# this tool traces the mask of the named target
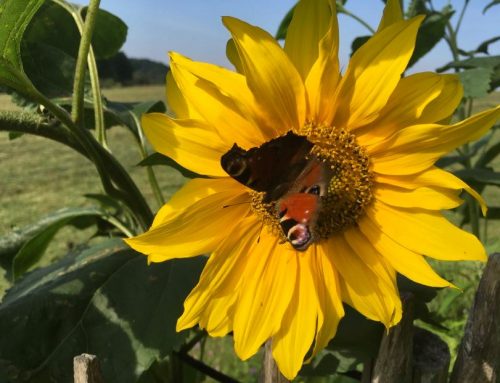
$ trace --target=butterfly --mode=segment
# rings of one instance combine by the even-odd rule
[[[321,208],[321,197],[325,196],[330,176],[328,169],[321,161],[309,156],[311,150],[313,146],[305,137],[290,132],[285,135],[271,140],[258,147],[245,150],[236,144],[226,153],[221,158],[221,166],[232,178],[244,185],[258,192],[264,192],[263,204],[274,202],[276,206],[276,216],[279,220],[280,226],[284,234],[292,246],[297,250],[302,251],[306,250],[315,238],[314,228]]]

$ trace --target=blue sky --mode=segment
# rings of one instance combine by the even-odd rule
[[[225,57],[225,45],[229,35],[221,23],[220,17],[224,15],[234,16],[261,27],[274,34],[282,18],[293,5],[296,0],[143,0],[139,1],[101,0],[101,7],[115,14],[124,20],[129,27],[128,38],[123,50],[131,57],[149,58],[158,61],[167,62],[167,52],[173,50],[199,61],[205,61],[225,66],[230,65]],[[459,36],[465,50],[472,49],[486,39],[500,34],[500,5],[491,8],[484,16],[481,11],[492,0],[472,0],[469,5]],[[339,19],[341,38],[340,58],[343,66],[347,63],[350,51],[350,45],[354,37],[367,34],[367,30],[357,22],[341,14]],[[349,0],[346,5],[349,10],[360,16],[376,29],[384,5],[381,0]],[[426,57],[417,63],[411,72],[431,70],[450,61],[450,52],[443,41]],[[436,9],[450,3],[457,9],[461,9],[464,0],[433,0]],[[500,41],[490,47],[492,54],[500,54]]]

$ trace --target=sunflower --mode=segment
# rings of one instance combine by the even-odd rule
[[[145,132],[156,150],[175,160],[179,165],[201,175],[185,184],[159,211],[149,231],[126,241],[131,247],[147,255],[149,263],[210,254],[199,281],[184,303],[184,312],[177,322],[178,331],[198,325],[217,338],[233,332],[235,352],[243,361],[256,353],[263,343],[271,339],[273,356],[281,372],[289,379],[295,378],[305,359],[316,355],[334,336],[346,303],[371,320],[380,321],[388,328],[401,321],[402,307],[396,284],[397,272],[422,285],[447,288],[450,284],[434,272],[424,256],[446,261],[486,259],[485,250],[477,238],[449,223],[440,211],[460,206],[462,189],[473,195],[486,210],[481,197],[461,180],[434,165],[437,159],[461,145],[480,137],[492,126],[500,114],[499,107],[450,125],[450,118],[462,98],[462,88],[456,75],[423,73],[402,77],[413,51],[421,16],[404,21],[398,0],[388,1],[377,32],[353,55],[344,73],[339,70],[337,17],[334,0],[301,0],[296,6],[283,49],[266,31],[234,18],[225,16],[222,21],[232,35],[226,50],[237,71],[191,60],[171,52],[171,71],[167,78],[167,98],[175,118],[162,114],[146,114],[142,120]]]

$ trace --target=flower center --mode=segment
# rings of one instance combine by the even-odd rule
[[[372,202],[373,177],[370,167],[370,161],[364,149],[358,144],[355,136],[343,129],[309,123],[293,134],[303,137],[312,147],[305,157],[308,164],[289,189],[280,199],[269,202],[264,192],[251,191],[252,210],[262,218],[264,224],[285,241],[290,241],[294,247],[300,250],[307,248],[308,244],[303,248],[294,245],[294,237],[297,233],[297,226],[293,227],[295,232],[287,231],[292,229],[291,223],[285,227],[284,217],[304,226],[302,231],[307,229],[310,242],[327,238],[355,224],[363,216],[365,208]]]

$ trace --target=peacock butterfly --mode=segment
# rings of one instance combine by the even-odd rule
[[[305,137],[290,132],[285,135],[271,140],[258,147],[245,150],[234,144],[232,148],[221,157],[221,166],[230,176],[239,182],[256,191],[265,193],[262,202],[266,203],[275,202],[276,208],[276,215],[279,220],[280,226],[289,242],[296,250],[303,251],[314,241],[314,228],[321,205],[321,197],[326,194],[328,180],[330,176],[327,168],[319,161],[308,156],[313,146]]]

